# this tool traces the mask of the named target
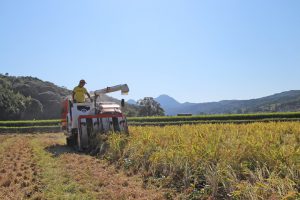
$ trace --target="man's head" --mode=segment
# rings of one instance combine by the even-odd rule
[[[86,83],[84,79],[82,79],[81,81],[80,79],[79,86],[83,87]]]

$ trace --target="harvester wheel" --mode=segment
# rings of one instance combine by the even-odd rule
[[[78,129],[74,128],[76,129],[72,129],[72,136],[73,144],[74,146],[78,145]]]
[[[67,146],[74,147],[77,145],[77,141],[78,133],[77,129],[72,129],[72,132],[70,136],[66,138],[66,142]]]
[[[74,145],[74,141],[72,136],[68,137],[66,139],[67,146],[73,146]]]

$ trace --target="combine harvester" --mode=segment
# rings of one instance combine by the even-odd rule
[[[97,134],[104,134],[110,131],[121,132],[128,133],[128,127],[126,117],[122,112],[120,105],[114,102],[101,102],[101,95],[117,91],[121,91],[121,94],[128,94],[129,90],[127,84],[123,84],[105,88],[94,92],[94,95],[91,95],[93,101],[82,103],[73,103],[70,95],[65,99],[63,103],[62,122],[62,128],[67,136],[66,141],[68,146],[76,147],[79,151],[86,150],[88,151],[93,149],[97,143],[96,138]],[[121,106],[124,107],[124,99],[122,99]]]

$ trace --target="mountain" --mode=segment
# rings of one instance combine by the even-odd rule
[[[173,98],[169,96],[164,94],[165,95],[160,95],[159,97],[155,98],[156,101],[160,103],[162,107],[176,107],[180,105],[180,103]]]
[[[33,77],[25,76],[27,77],[19,77],[4,75],[0,74],[0,120],[13,120],[36,119],[59,119],[61,116],[61,103],[66,96],[71,95],[72,91],[66,88],[58,86],[50,82],[40,80],[40,79]],[[124,113],[128,116],[136,116],[138,111],[137,107],[132,105],[128,105],[123,108]],[[102,101],[112,101],[120,104],[120,100],[118,100],[106,95],[101,95]]]
[[[173,98],[169,96],[164,94],[165,95],[160,95],[159,97],[155,98],[155,101],[159,102],[161,106],[164,110],[166,115],[172,115],[177,114],[171,111],[174,111],[181,107],[181,104]],[[173,114],[170,114],[171,113]]]
[[[130,100],[127,100],[127,103],[132,105],[136,105],[138,103],[134,100],[132,99],[128,99]]]
[[[166,95],[162,95],[154,99],[159,102],[165,111],[166,115],[175,115],[179,113],[204,114],[214,114],[237,113],[243,113],[266,112],[285,112],[300,111],[300,90],[292,90],[264,97],[255,99],[245,100],[225,100],[217,102],[197,103],[179,103],[173,98]]]

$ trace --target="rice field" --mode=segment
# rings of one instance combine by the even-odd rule
[[[188,199],[300,199],[300,122],[272,122],[270,123],[235,124],[207,124],[157,127],[130,127],[130,137],[125,137],[118,134],[112,134],[109,138],[110,148],[105,157],[126,170],[133,173],[142,171],[145,183],[157,185],[162,188],[173,188]]]

